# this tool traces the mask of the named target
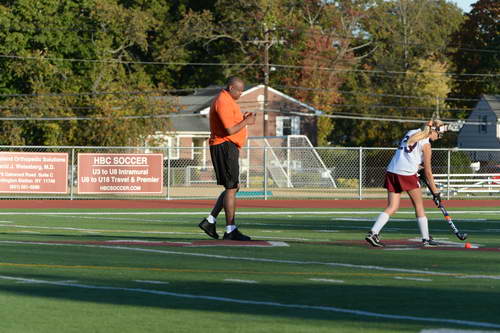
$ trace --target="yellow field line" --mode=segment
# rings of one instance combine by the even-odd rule
[[[152,271],[178,273],[220,273],[243,274],[268,275],[343,275],[367,277],[400,276],[429,276],[429,274],[421,273],[359,273],[337,272],[275,272],[250,271],[236,270],[215,270],[193,269],[176,269],[166,268],[144,267],[103,266],[77,265],[34,264],[24,264],[16,263],[0,262],[0,266],[8,267],[39,268],[66,269],[78,269],[101,270],[118,270],[141,271]],[[445,276],[464,276],[464,274],[451,273]]]

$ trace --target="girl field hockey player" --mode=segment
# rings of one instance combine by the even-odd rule
[[[398,148],[389,165],[386,172],[384,186],[387,190],[388,194],[388,204],[384,211],[379,215],[371,229],[366,236],[365,240],[373,246],[378,247],[384,246],[379,237],[380,232],[391,216],[398,210],[401,198],[401,194],[403,191],[407,192],[414,207],[418,225],[422,236],[422,242],[423,246],[435,246],[437,245],[429,234],[428,225],[428,221],[424,211],[423,200],[418,175],[419,170],[423,163],[424,173],[427,181],[431,189],[434,194],[433,199],[437,206],[441,201],[441,196],[436,186],[432,172],[431,159],[432,152],[430,143],[442,137],[442,134],[446,131],[446,127],[440,120],[431,120],[421,129],[409,130],[401,141]]]

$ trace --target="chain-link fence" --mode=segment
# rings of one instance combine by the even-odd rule
[[[186,147],[164,148],[138,147],[67,147],[0,146],[0,198],[7,199],[200,199],[215,198],[223,188],[216,183],[208,147]],[[300,146],[300,142],[293,144],[287,137],[253,140],[240,151],[240,198],[279,199],[355,199],[386,198],[386,191],[383,187],[385,170],[395,152],[394,148],[334,147],[320,147]],[[473,149],[433,149],[433,172],[441,190],[448,198],[500,198],[500,150]],[[66,158],[65,178],[61,178],[68,185],[58,192],[38,191],[36,183],[53,182],[50,178],[52,165],[44,164],[16,163],[18,153],[33,153],[27,156],[46,156],[57,153]],[[85,189],[94,179],[93,190]],[[154,155],[158,158],[152,162],[146,159]],[[111,164],[99,164],[108,158]],[[158,170],[149,169],[153,164],[158,166]],[[155,186],[153,190],[146,190],[148,185]],[[23,157],[26,162],[33,159]],[[91,156],[86,161],[83,156]],[[113,164],[115,156],[118,164]]]

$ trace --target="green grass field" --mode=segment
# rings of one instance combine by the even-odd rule
[[[168,211],[32,211],[2,212],[0,216],[0,293],[1,311],[0,332],[362,332],[429,332],[444,328],[457,330],[500,331],[500,209],[450,209],[456,225],[470,235],[468,241],[479,248],[468,249],[454,236],[438,210],[429,211],[431,233],[442,245],[434,249],[421,249],[417,240],[418,228],[410,210],[401,210],[383,231],[382,238],[390,245],[384,249],[369,248],[362,240],[378,212],[374,210],[276,210],[239,210],[238,221],[240,230],[258,240],[272,242],[275,246],[206,246],[228,244],[210,240],[196,225],[208,212],[199,210]],[[219,219],[219,233],[223,233],[223,214]]]

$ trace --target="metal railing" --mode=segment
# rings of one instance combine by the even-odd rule
[[[223,188],[216,184],[208,147],[88,147],[66,146],[0,146],[0,152],[67,153],[68,158],[67,179],[68,184],[66,192],[57,194],[28,192],[20,193],[0,193],[0,199],[158,199],[162,200],[181,199],[200,199],[215,198]],[[386,191],[383,187],[385,170],[394,153],[395,148],[337,147],[291,147],[286,145],[245,146],[240,154],[240,191],[238,195],[243,198],[276,199],[357,199],[386,198]],[[130,154],[163,154],[161,191],[155,194],[119,193],[84,194],[78,192],[78,156],[82,153]],[[433,171],[442,186],[443,193],[449,198],[470,199],[479,198],[500,199],[498,185],[500,174],[500,149],[437,149],[433,148]],[[278,168],[280,173],[272,172]],[[282,179],[286,174],[286,182]]]

